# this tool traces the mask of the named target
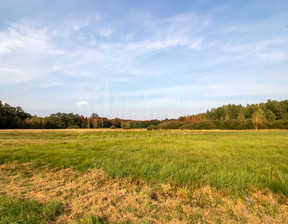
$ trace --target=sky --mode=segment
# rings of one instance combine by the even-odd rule
[[[264,102],[268,99],[284,100],[288,98],[288,0],[216,0],[147,0],[143,1],[133,0],[24,0],[0,0],[0,100],[14,106],[20,106],[28,113],[44,116],[59,112],[82,114],[88,116],[94,112],[106,117],[143,120],[152,119],[176,118],[181,115],[196,114],[226,104],[247,104]]]

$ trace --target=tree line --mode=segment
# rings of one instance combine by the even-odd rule
[[[150,125],[157,125],[162,121],[156,120],[138,121],[121,119],[119,118],[110,119],[103,117],[98,116],[96,113],[92,113],[91,116],[87,117],[82,115],[70,113],[54,113],[49,116],[45,117],[41,117],[27,113],[19,106],[13,107],[6,103],[2,103],[0,100],[0,129],[55,129],[78,128],[123,128],[127,129],[136,128],[146,128]]]
[[[20,106],[14,107],[10,106],[9,104],[0,102],[0,129],[54,129],[77,128],[122,128],[126,129],[135,128],[146,128],[152,125],[156,129],[225,129],[288,129],[288,100],[281,101],[273,100],[267,100],[267,102],[258,104],[253,104],[244,106],[240,105],[230,104],[208,110],[204,113],[193,115],[181,116],[177,119],[153,120],[140,121],[132,120],[127,120],[118,118],[110,119],[98,116],[98,114],[94,113],[87,117],[78,114],[68,113],[54,113],[47,117],[40,117],[26,113]]]
[[[178,124],[174,124],[177,128],[190,129],[277,129],[275,128],[284,129],[288,129],[288,100],[281,101],[273,100],[268,100],[264,103],[254,104],[248,104],[245,106],[232,104],[224,105],[220,107],[214,108],[202,114],[186,116],[182,116],[178,118],[178,122],[184,122],[182,125]],[[167,125],[174,126],[171,124],[165,124]]]

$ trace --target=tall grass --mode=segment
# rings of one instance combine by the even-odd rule
[[[263,131],[259,132],[251,131],[222,132],[200,131],[182,131],[178,130],[172,131],[134,131],[120,132],[116,131],[100,132],[67,131],[63,130],[55,132],[51,131],[34,132],[24,131],[0,131],[0,163],[5,163],[10,161],[29,162],[36,168],[46,167],[51,168],[66,168],[71,167],[77,170],[83,171],[89,168],[103,169],[110,177],[122,177],[129,176],[135,179],[141,178],[151,184],[168,183],[175,185],[183,185],[194,188],[208,184],[218,189],[230,191],[235,194],[247,193],[252,186],[260,188],[269,188],[278,193],[288,196],[288,131]]]

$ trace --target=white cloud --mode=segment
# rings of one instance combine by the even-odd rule
[[[60,86],[63,84],[59,82],[47,82],[49,83],[45,83],[40,86],[47,87],[51,87]]]
[[[0,32],[0,75],[1,81],[0,85],[9,85],[27,81],[34,79],[43,75],[44,71],[49,71],[50,67],[48,61],[60,55],[63,55],[63,51],[61,51],[54,46],[51,40],[51,36],[47,28],[42,28],[38,29],[19,23],[11,23],[9,28]]]
[[[222,56],[226,62],[240,60],[248,62],[252,60],[275,63],[280,62],[287,60],[287,55],[286,51],[283,47],[284,44],[288,44],[288,38],[279,37],[275,38],[250,42],[246,42],[245,44],[229,44],[224,47],[219,47],[219,52],[224,52]]]
[[[196,67],[193,76],[201,75],[201,69],[211,69],[211,67],[223,64],[236,60],[240,61],[251,55],[267,61],[281,61],[286,60],[286,54],[280,51],[271,51],[271,46],[285,44],[288,39],[278,38],[253,42],[242,41],[244,44],[229,44],[218,42],[214,44],[212,51],[207,52],[205,60],[197,57],[198,51],[207,49],[208,39],[203,36],[202,32],[203,26],[209,25],[211,19],[206,16],[201,17],[189,14],[181,15],[168,19],[149,18],[153,25],[145,28],[143,37],[139,37],[133,33],[132,37],[127,39],[127,34],[121,36],[121,32],[107,28],[94,28],[88,19],[82,20],[72,20],[70,25],[67,29],[63,28],[63,33],[67,32],[64,39],[62,35],[62,27],[50,27],[38,29],[26,24],[11,24],[10,28],[0,33],[0,71],[1,85],[5,85],[28,81],[50,76],[54,73],[58,76],[67,76],[74,79],[81,78],[89,79],[106,78],[110,81],[128,82],[137,77],[160,76],[169,76],[173,71],[184,79],[191,68]],[[243,89],[236,85],[216,85],[179,86],[157,90],[150,89],[142,94],[150,95],[150,91],[157,93],[161,92],[169,97],[171,91],[178,92],[184,95],[189,92],[198,95],[203,92],[208,96],[243,95]],[[164,60],[159,63],[148,59],[159,53],[173,58],[173,65]],[[257,94],[268,86],[254,88],[250,85],[252,92],[244,91],[244,94]],[[170,100],[158,99],[153,105],[164,105]],[[44,87],[57,86],[58,82],[43,84]],[[75,41],[74,36],[81,33],[83,39]],[[78,106],[88,105],[87,101],[79,101]],[[175,52],[181,50],[179,54],[183,61],[179,60]],[[86,33],[81,28],[86,27],[90,31]],[[113,42],[108,38],[113,35]],[[176,70],[177,65],[182,70]],[[188,51],[189,48],[197,51]],[[100,27],[105,27],[104,22]],[[99,38],[100,35],[107,38]],[[226,74],[224,79],[230,76]],[[184,64],[182,69],[180,63]],[[146,105],[151,105],[148,101]],[[280,93],[284,93],[282,89]]]
[[[77,31],[81,29],[81,28],[89,25],[89,20],[87,19],[82,20],[80,19],[81,20],[77,19],[79,20],[74,20],[72,23],[72,27],[74,31]]]
[[[3,68],[0,67],[0,72],[3,73],[13,73],[20,74],[24,71],[18,68],[13,68],[15,69],[11,68],[5,68],[1,67]]]
[[[109,28],[103,28],[98,31],[98,32],[100,35],[101,36],[108,38],[110,37],[113,32],[113,30]]]
[[[102,102],[91,100],[88,88],[83,88],[82,95],[77,94],[76,83],[81,81],[95,84],[99,81],[108,80],[113,88],[109,94],[124,97],[131,96],[132,101],[127,101],[128,107],[137,107],[150,110],[156,107],[160,109],[169,106],[177,107],[197,104],[202,99],[214,99],[221,100],[228,96],[237,98],[261,95],[281,96],[288,94],[286,86],[278,83],[258,82],[263,77],[259,78],[267,68],[271,67],[270,73],[264,76],[284,77],[288,67],[282,63],[276,72],[271,62],[282,62],[287,60],[287,47],[288,39],[277,32],[269,35],[256,31],[261,25],[237,24],[232,21],[223,21],[219,24],[219,17],[212,18],[216,13],[199,15],[191,13],[177,14],[169,18],[162,18],[147,14],[133,15],[129,14],[114,20],[110,16],[106,22],[104,18],[94,18],[90,15],[77,18],[62,16],[60,21],[29,21],[9,24],[8,28],[0,30],[0,86],[11,85],[23,82],[25,87],[32,97],[41,98],[41,102],[47,102],[53,97],[57,98],[61,91],[62,102],[67,102],[71,107],[88,110],[96,101],[99,106]],[[2,90],[2,94],[7,94],[15,91],[15,86],[10,86]],[[235,80],[234,78],[244,76],[243,80]],[[20,100],[15,95],[9,99]],[[123,106],[121,100],[116,106]],[[209,75],[214,75],[212,82]],[[44,92],[42,87],[47,87]],[[139,101],[132,97],[136,96]],[[253,41],[248,38],[253,37]]]
[[[161,68],[153,65],[147,66],[141,65],[142,60],[145,60],[156,53],[160,51],[175,47],[190,48],[197,50],[201,49],[202,39],[193,35],[193,27],[188,28],[187,24],[194,23],[192,24],[201,23],[203,19],[191,14],[183,14],[170,19],[159,19],[152,17],[148,18],[153,21],[155,27],[145,27],[146,36],[136,39],[138,35],[127,41],[126,33],[121,40],[121,35],[117,35],[115,40],[111,42],[107,40],[114,32],[111,28],[103,26],[104,22],[99,29],[97,29],[99,18],[93,20],[88,18],[80,19],[65,19],[58,24],[48,24],[45,28],[33,26],[34,23],[16,23],[10,24],[10,27],[0,33],[0,57],[3,56],[3,60],[0,61],[0,67],[7,69],[1,73],[0,76],[5,77],[5,81],[0,84],[10,84],[28,81],[38,77],[49,76],[54,73],[59,73],[75,77],[84,77],[107,76],[115,80],[127,80],[129,76],[154,75],[158,75],[164,72]],[[106,39],[97,37],[93,30]],[[88,32],[81,29],[87,27]],[[140,25],[142,21],[138,21]]]
[[[268,53],[261,54],[261,58],[263,58],[265,60],[272,62],[281,62],[287,60],[287,57],[284,52],[276,51],[272,51],[270,52],[266,52]]]
[[[221,49],[224,51],[231,52],[252,52],[261,51],[269,49],[269,47],[281,44],[286,43],[288,42],[288,39],[286,38],[275,38],[271,39],[258,41],[254,41],[249,43],[241,44],[228,44],[225,48]]]
[[[83,106],[88,105],[88,102],[84,101],[79,101],[81,102],[77,102],[76,105],[79,106]]]
[[[47,28],[43,28],[39,29],[30,27],[22,24],[16,23],[10,24],[9,29],[0,33],[0,54],[15,53],[35,53],[56,54],[60,54],[64,53],[54,48],[50,41],[51,36]]]

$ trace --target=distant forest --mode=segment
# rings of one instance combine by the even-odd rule
[[[0,129],[55,129],[78,128],[120,128],[129,129],[134,128],[163,129],[288,129],[288,100],[281,101],[273,100],[267,100],[267,103],[253,104],[244,106],[240,105],[230,104],[208,110],[204,113],[193,115],[181,116],[177,119],[153,120],[140,121],[134,120],[126,120],[118,118],[110,119],[103,117],[99,117],[95,112],[89,117],[71,113],[62,113],[58,112],[47,117],[42,117],[34,116],[24,111],[20,106],[13,107],[6,103],[4,104],[0,100]]]

